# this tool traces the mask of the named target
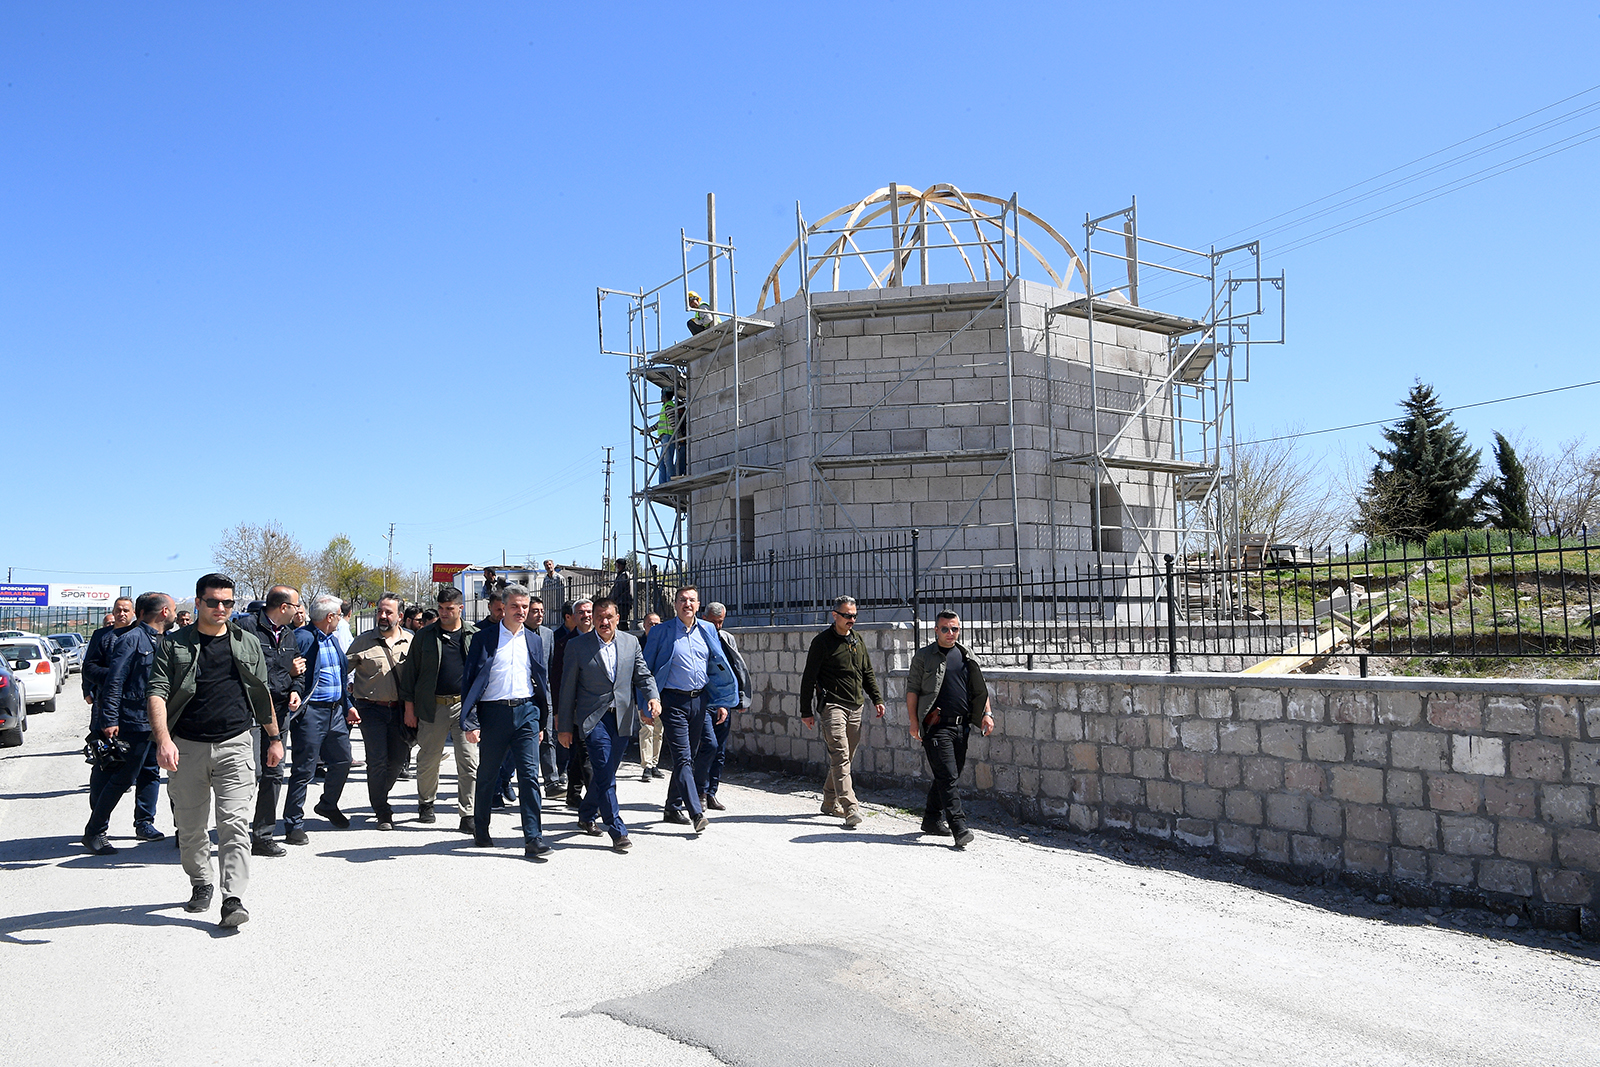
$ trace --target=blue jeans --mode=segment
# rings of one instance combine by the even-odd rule
[[[542,836],[539,778],[539,718],[535,715],[518,725],[519,716],[526,716],[532,701],[517,705],[480,703],[477,707],[480,730],[479,752],[481,768],[497,768],[510,754],[517,769],[520,805],[525,842],[531,844]],[[498,775],[480,773],[476,786],[474,809],[475,835],[481,837],[489,836],[493,801]]]
[[[620,815],[616,791],[616,774],[627,748],[627,738],[621,735],[614,712],[607,712],[591,731],[585,735],[585,744],[592,775],[589,786],[580,804],[578,816],[580,821],[594,821],[597,816],[616,838],[629,833]]]
[[[713,735],[711,718],[705,707],[703,693],[690,695],[678,690],[663,690],[661,694],[663,737],[673,765],[666,805],[669,809],[686,807],[692,818],[702,813],[699,797],[705,792],[714,747],[704,742]]]
[[[290,731],[293,759],[284,808],[284,823],[286,832],[300,827],[304,820],[304,803],[319,759],[326,767],[321,803],[337,807],[350,770],[352,760],[349,728],[342,706],[331,702],[308,702],[291,724]]]
[[[713,723],[714,750],[710,763],[705,793],[709,796],[716,796],[725,762],[727,744],[731,729],[735,709],[728,709],[728,714],[720,725]]]
[[[112,814],[125,793],[137,783],[135,795],[134,824],[136,828],[153,822],[160,783],[160,769],[156,761],[156,748],[148,731],[119,731],[118,737],[130,746],[126,760],[112,771],[92,770],[90,778],[91,815],[85,829],[85,836],[96,836],[107,832]]]

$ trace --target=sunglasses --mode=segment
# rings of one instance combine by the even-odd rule
[[[855,620],[857,617],[857,613],[847,613],[835,611],[835,614],[844,619],[849,620]]]
[[[236,601],[233,599],[222,599],[211,597],[205,597],[200,601],[206,606],[210,608],[215,609],[220,607],[230,609],[234,607]]]

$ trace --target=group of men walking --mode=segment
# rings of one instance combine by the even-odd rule
[[[243,903],[251,856],[284,856],[288,846],[308,843],[304,805],[318,772],[324,783],[313,812],[338,830],[352,825],[339,804],[352,766],[351,726],[363,731],[368,799],[377,830],[392,830],[397,817],[390,796],[415,744],[418,822],[436,823],[440,770],[448,741],[455,754],[459,827],[479,847],[492,847],[491,818],[501,797],[517,800],[525,856],[539,862],[549,855],[541,800],[564,796],[585,836],[609,835],[613,851],[626,854],[634,845],[617,800],[616,778],[631,738],[638,735],[641,779],[669,778],[662,820],[706,831],[709,811],[725,809],[717,794],[733,712],[750,704],[751,680],[719,603],[702,608],[694,585],[677,589],[671,619],[647,615],[642,639],[622,627],[623,613],[612,598],[562,603],[560,629],[544,626],[544,600],[515,583],[490,590],[490,617],[473,628],[463,620],[464,594],[453,586],[438,589],[436,618],[416,631],[407,630],[399,597],[379,598],[373,627],[353,639],[340,635],[347,609],[331,595],[302,606],[297,590],[278,585],[253,610],[236,618],[233,581],[215,572],[196,581],[194,623],[168,631],[176,610],[171,596],[154,592],[117,603],[110,623],[92,638],[84,689],[93,701],[91,740],[120,741],[125,757],[93,772],[84,846],[99,855],[117,852],[106,837],[112,811],[130,788],[135,790],[135,835],[151,841],[165,836],[153,824],[161,769],[166,771],[178,846],[192,889],[187,911],[206,912],[221,887],[221,925],[234,928],[249,919]],[[939,616],[937,640],[914,657],[906,696],[911,733],[925,745],[935,778],[923,820],[924,833],[952,835],[958,848],[972,841],[957,789],[970,728],[993,729],[982,670],[959,641],[960,621],[948,612]],[[846,596],[833,605],[833,625],[813,639],[801,683],[802,722],[822,730],[830,761],[821,810],[853,828],[863,820],[849,773],[868,699],[881,719],[885,709],[864,643],[854,633],[857,603]],[[213,878],[208,827],[214,809],[220,878]],[[283,843],[274,838],[281,794]],[[283,776],[286,736],[293,759]]]

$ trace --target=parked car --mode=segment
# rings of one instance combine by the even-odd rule
[[[26,703],[41,705],[39,711],[52,712],[56,711],[56,698],[62,686],[62,669],[58,664],[59,652],[53,659],[46,639],[38,636],[0,638],[0,656],[7,660],[13,670],[22,680]]]
[[[82,662],[87,649],[87,643],[80,633],[72,632],[67,632],[48,635],[50,640],[62,648],[67,664],[69,673],[81,671]]]
[[[23,743],[23,735],[28,727],[26,700],[21,679],[12,669],[4,657],[0,657],[0,747],[17,747]]]

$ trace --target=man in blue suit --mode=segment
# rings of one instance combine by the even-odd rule
[[[304,803],[319,760],[326,766],[323,795],[313,810],[339,829],[348,829],[351,820],[337,807],[352,764],[349,726],[360,722],[348,690],[349,665],[335,633],[343,619],[340,599],[322,595],[313,602],[308,625],[295,631],[294,637],[299,655],[306,660],[306,670],[294,683],[302,695],[302,713],[289,724],[293,758],[284,809],[285,844],[306,845],[309,840],[303,826]]]
[[[667,822],[692,823],[698,834],[709,826],[701,799],[706,790],[714,747],[714,726],[721,723],[738,701],[738,684],[712,623],[698,619],[699,597],[696,586],[678,588],[675,598],[675,618],[653,626],[645,643],[645,656],[660,693],[664,735],[675,766],[663,815]]]
[[[656,685],[636,637],[619,629],[619,610],[614,602],[605,597],[594,602],[595,629],[566,642],[561,687],[557,704],[561,744],[570,748],[577,733],[583,737],[593,776],[579,808],[579,828],[588,835],[598,836],[597,815],[611,835],[615,852],[627,852],[633,845],[618,808],[615,784],[617,770],[630,739],[638,728],[635,687],[645,694],[647,718],[661,714]]]
[[[466,741],[479,744],[481,768],[498,768],[509,751],[517,769],[526,857],[541,861],[551,849],[542,838],[539,748],[542,735],[551,725],[551,703],[541,637],[526,626],[531,596],[526,588],[511,583],[502,590],[503,615],[498,626],[479,629],[471,647],[465,674],[466,687],[460,714],[460,726]],[[476,783],[474,844],[491,848],[490,824],[496,775],[483,772]]]

